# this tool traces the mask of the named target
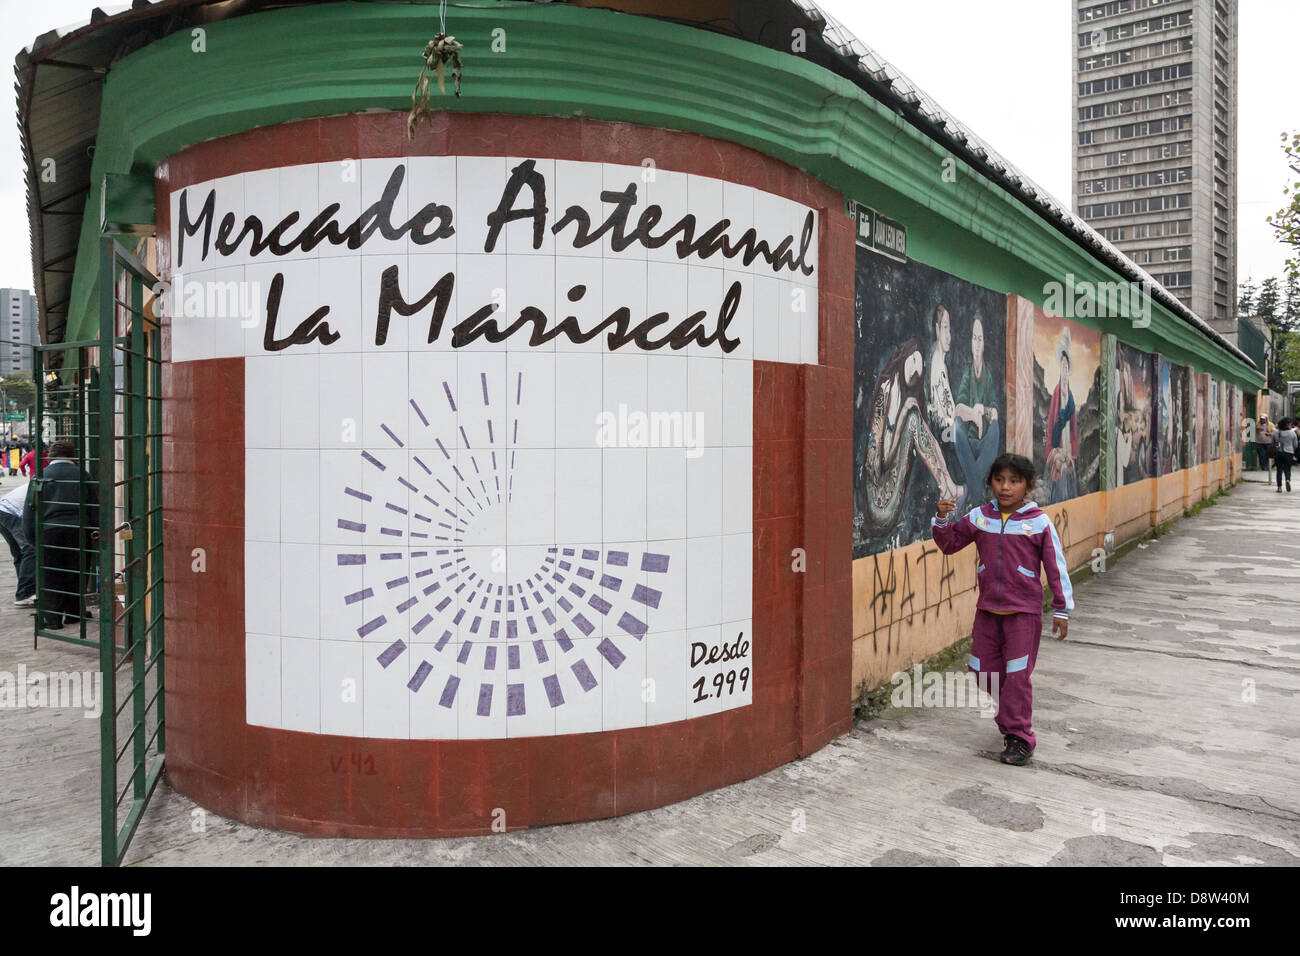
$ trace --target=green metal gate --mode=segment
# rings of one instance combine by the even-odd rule
[[[118,240],[105,236],[101,255],[99,336],[94,339],[37,346],[36,473],[33,496],[38,596],[35,636],[99,649],[104,701],[101,719],[101,844],[103,865],[119,865],[164,768],[165,710],[161,483],[162,465],[161,364],[158,325],[145,306],[147,294],[158,282]]]
[[[35,572],[38,602],[34,636],[95,648],[100,647],[94,608],[101,600],[95,584],[98,574],[99,490],[94,477],[98,473],[99,419],[96,389],[99,371],[91,364],[98,348],[98,339],[37,346],[35,449],[32,516],[35,528]],[[53,535],[45,514],[46,487],[56,480],[47,474],[52,447],[57,452],[59,442],[70,444],[72,454],[59,454],[74,464],[77,489],[63,488],[61,498],[74,498],[75,514],[62,516]]]

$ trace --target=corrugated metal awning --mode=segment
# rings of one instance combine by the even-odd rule
[[[42,342],[63,340],[76,253],[90,180],[90,164],[100,116],[100,90],[104,76],[118,58],[182,28],[277,7],[341,0],[135,0],[130,7],[110,14],[96,7],[86,25],[42,35],[16,58],[18,118],[27,174],[28,208],[32,236],[33,270]],[[751,17],[763,2],[773,11],[807,24],[838,61],[842,74],[1022,202],[1095,257],[1131,280],[1148,284],[1156,301],[1241,361],[1252,361],[1140,267],[992,148],[812,0],[757,0],[743,5]],[[608,0],[602,7],[618,10],[619,0]],[[643,1],[628,5],[643,13],[648,5]],[[53,162],[53,179],[46,172]]]

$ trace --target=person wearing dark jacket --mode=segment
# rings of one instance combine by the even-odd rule
[[[75,460],[75,449],[70,441],[61,440],[50,444],[50,461],[44,468],[40,481],[31,481],[23,514],[23,529],[28,541],[36,541],[35,507],[41,508],[41,530],[45,573],[38,605],[42,612],[42,626],[53,630],[82,618],[83,583],[80,579],[79,564],[90,564],[79,557],[88,540],[98,542],[98,485],[79,468]],[[38,502],[37,484],[41,485]]]
[[[1291,492],[1291,470],[1300,442],[1300,437],[1297,433],[1296,422],[1288,418],[1280,421],[1274,436],[1273,448],[1276,465],[1277,491],[1281,494],[1284,478],[1287,493]]]

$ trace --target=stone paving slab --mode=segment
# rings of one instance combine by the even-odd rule
[[[1001,742],[993,723],[974,708],[892,709],[809,757],[761,776],[669,807],[616,819],[449,840],[319,839],[249,826],[197,811],[192,802],[161,784],[128,854],[127,864],[598,865],[614,864],[874,865],[1296,865],[1300,860],[1300,495],[1277,494],[1254,472],[1212,506],[1078,586],[1069,642],[1044,641],[1034,678],[1039,748],[1029,768],[1006,768],[992,759]],[[75,711],[0,709],[0,863],[95,865],[98,861],[98,724]],[[96,667],[93,652],[45,642],[33,652],[30,613],[9,606],[14,569],[1,562],[0,669],[82,670]]]

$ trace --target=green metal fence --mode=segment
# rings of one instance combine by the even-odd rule
[[[165,708],[161,483],[162,465],[161,363],[158,327],[144,305],[157,280],[121,243],[110,237],[102,239],[99,337],[93,340],[37,347],[37,475],[31,504],[36,523],[38,595],[35,636],[98,648],[105,689],[101,726],[101,851],[104,866],[120,864],[164,768]]]
[[[108,521],[101,517],[99,548],[101,599],[100,629],[100,658],[105,680],[104,714],[101,725],[101,794],[103,863],[119,864],[163,770],[165,745],[161,473],[161,358],[158,328],[144,310],[144,294],[158,282],[118,241],[106,237],[101,255],[100,340],[113,345],[99,349],[98,401],[100,430],[99,481],[101,500],[108,499]],[[124,650],[119,659],[114,634],[120,631]],[[111,587],[102,586],[108,569],[113,569]],[[120,673],[128,676],[124,693],[117,678]]]

